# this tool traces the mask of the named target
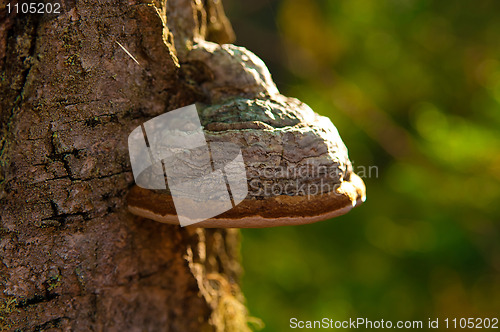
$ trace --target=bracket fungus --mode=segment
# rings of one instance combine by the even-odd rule
[[[363,181],[353,172],[346,148],[330,119],[319,115],[299,100],[281,95],[275,85],[267,68],[259,58],[245,48],[200,41],[186,56],[187,73],[196,83],[197,93],[203,96],[206,103],[197,106],[198,120],[179,136],[184,143],[191,137],[197,137],[201,134],[205,144],[187,144],[187,148],[179,153],[179,144],[175,145],[166,158],[149,153],[153,160],[161,161],[158,173],[166,186],[157,187],[148,185],[154,177],[152,166],[131,190],[128,196],[128,208],[134,214],[161,222],[184,225],[193,224],[199,227],[227,227],[254,228],[304,224],[324,220],[347,213],[353,207],[365,200],[365,187]],[[218,172],[225,183],[223,190],[229,192],[230,203],[223,202],[229,195],[204,194],[219,185],[215,178],[207,175]],[[165,132],[179,132],[179,125],[171,121],[170,128],[163,127],[162,135],[148,136],[148,143],[165,140]],[[180,211],[191,214],[194,210],[201,210],[199,218],[193,217],[192,222],[182,223]],[[243,172],[245,178],[244,191],[231,179]],[[225,167],[235,160],[235,156],[241,156],[245,168]],[[152,132],[147,126],[151,119],[138,132],[143,133]],[[194,130],[197,124],[203,129],[200,133]],[[179,208],[181,200],[187,204]],[[190,182],[190,187],[182,186]],[[196,180],[205,177],[203,181]]]

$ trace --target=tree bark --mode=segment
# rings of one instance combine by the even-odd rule
[[[133,183],[127,148],[127,135],[147,119],[194,102],[197,98],[180,68],[187,50],[196,38],[223,43],[232,40],[232,31],[218,0],[118,1],[68,1],[62,3],[62,13],[58,15],[7,14],[6,3],[0,2],[0,126],[0,330],[39,331],[243,331],[247,329],[246,312],[238,286],[240,268],[238,255],[239,235],[237,230],[186,229],[135,217],[127,212],[125,199],[128,189]]]

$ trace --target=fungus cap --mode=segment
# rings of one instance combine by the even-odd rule
[[[176,159],[167,158],[173,165],[164,167],[176,174],[177,181],[170,181],[167,174],[166,188],[149,189],[135,185],[128,194],[128,208],[134,214],[164,223],[179,224],[179,201],[182,200],[188,215],[200,206],[202,216],[206,209],[226,212],[210,215],[209,219],[199,218],[187,223],[200,227],[225,227],[254,228],[306,224],[331,218],[344,214],[365,200],[365,187],[363,182],[353,171],[347,154],[347,150],[336,129],[329,119],[318,115],[306,105],[295,99],[279,95],[266,99],[233,98],[212,106],[200,105],[197,110],[204,137],[208,145],[212,147],[210,158],[225,161],[215,165],[215,172],[234,159],[235,151],[217,150],[212,149],[219,144],[231,144],[238,147],[243,160],[247,187],[240,199],[232,192],[233,206],[228,208],[223,196],[215,197],[208,195],[203,196],[202,204],[198,205],[195,197],[205,190],[218,185],[214,182],[204,186],[200,181],[199,190],[192,190],[181,197],[172,194],[174,183],[185,183],[193,178],[184,177],[185,170],[197,169],[202,175],[214,171],[213,162],[211,167],[203,164],[203,153],[196,153]]]

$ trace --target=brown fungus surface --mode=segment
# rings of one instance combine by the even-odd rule
[[[347,150],[335,127],[329,119],[319,115],[299,100],[281,95],[276,87],[266,66],[256,55],[244,48],[228,44],[220,45],[200,39],[181,60],[181,71],[193,90],[204,102],[197,107],[207,143],[232,143],[240,148],[245,165],[248,184],[248,194],[244,200],[230,210],[212,218],[195,224],[200,227],[267,227],[310,223],[338,216],[348,212],[353,207],[365,200],[365,189],[363,181],[353,173]],[[132,213],[161,222],[179,224],[170,190],[150,190],[134,186],[128,197],[128,206]],[[198,159],[177,165],[176,174],[182,174],[184,168],[207,168]],[[231,153],[222,151],[220,158],[232,161]],[[195,202],[197,193],[186,193],[186,199]],[[220,203],[214,199],[213,205]],[[208,170],[199,170],[202,174]]]

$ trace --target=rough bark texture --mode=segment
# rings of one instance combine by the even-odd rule
[[[219,1],[183,0],[118,2],[120,1],[64,1],[62,15],[7,15],[4,3],[0,2],[0,134],[0,330],[43,331],[201,331],[244,330],[246,326],[245,310],[238,287],[238,232],[234,230],[185,229],[134,217],[125,210],[125,196],[133,181],[128,160],[127,137],[131,130],[146,120],[162,113],[198,101],[181,65],[194,39],[205,39],[220,43],[231,41],[232,33]],[[117,43],[123,46],[137,59],[138,65]]]

